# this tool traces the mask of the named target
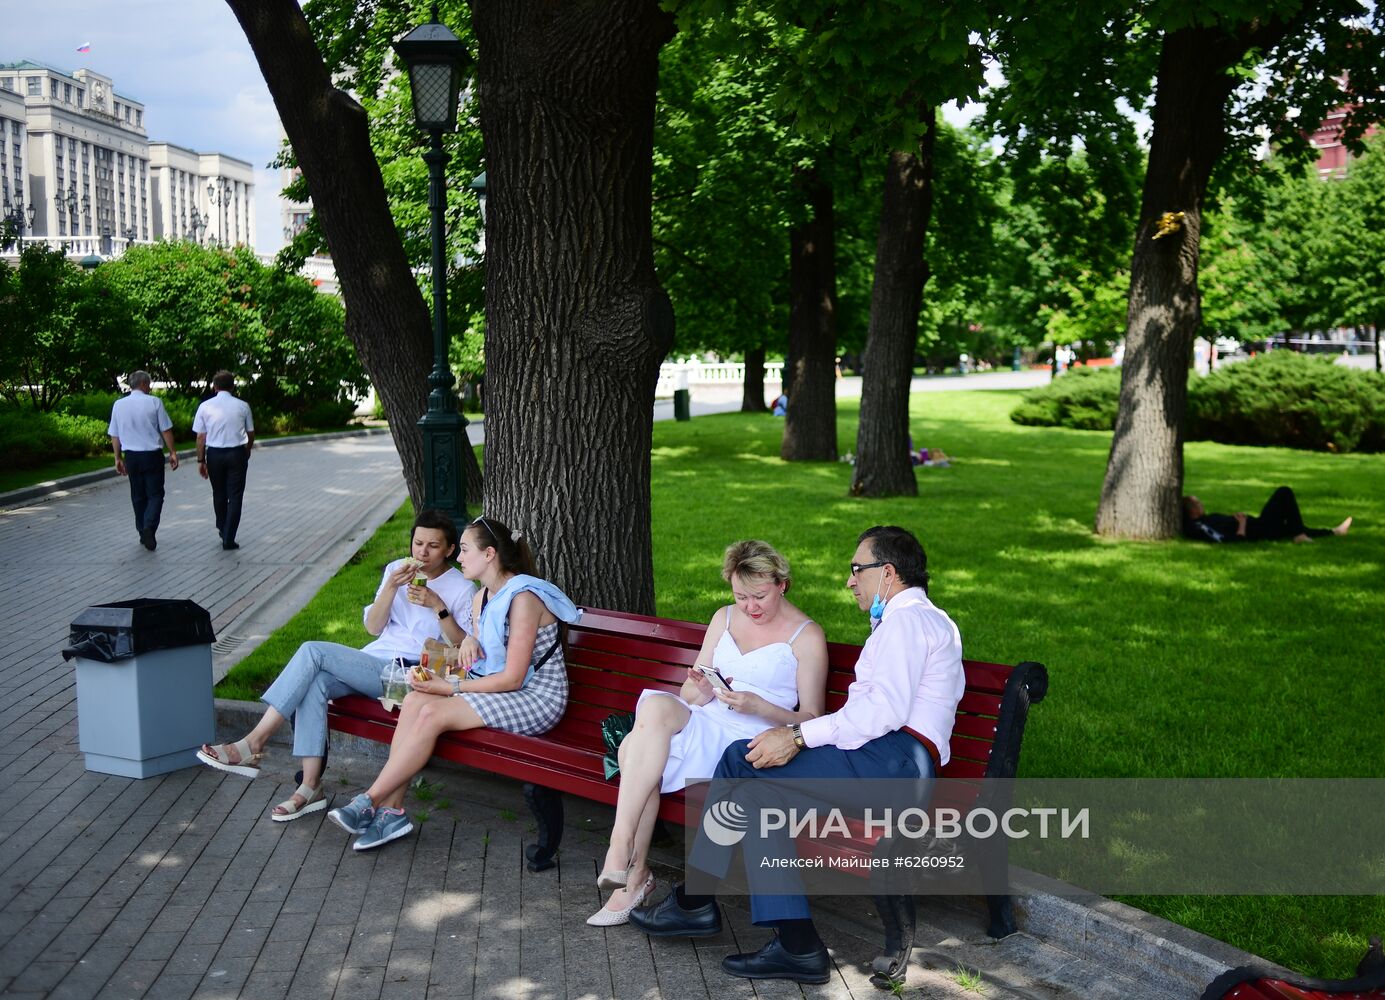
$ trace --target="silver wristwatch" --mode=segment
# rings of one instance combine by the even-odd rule
[[[462,678],[459,676],[450,676],[448,679],[452,687],[453,696],[459,695],[461,692],[460,686]]]

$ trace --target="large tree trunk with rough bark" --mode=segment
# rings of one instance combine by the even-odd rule
[[[1226,104],[1238,80],[1229,72],[1252,46],[1272,46],[1288,28],[1284,23],[1256,23],[1235,34],[1208,27],[1179,29],[1164,36],[1158,73],[1151,144],[1133,256],[1119,409],[1095,523],[1099,535],[1157,540],[1175,536],[1180,528],[1179,504],[1183,489],[1183,446],[1189,360],[1200,321],[1200,296],[1197,283],[1202,207],[1212,169],[1226,142]]]
[[[868,496],[917,495],[917,484],[909,448],[908,408],[922,292],[929,273],[924,251],[932,204],[933,153],[936,136],[933,108],[922,109],[929,126],[916,153],[896,151],[889,155],[885,173],[878,235],[855,462],[851,494]]]
[[[473,26],[479,45],[479,93],[487,175],[486,512],[521,530],[532,543],[542,571],[581,604],[654,613],[650,509],[650,458],[653,399],[659,364],[673,343],[673,310],[654,273],[651,224],[652,143],[659,49],[673,34],[673,21],[654,0],[616,0],[603,4],[557,4],[528,0],[472,0]]]
[[[788,349],[784,371],[784,392],[789,396],[780,457],[788,461],[837,460],[835,397],[836,301],[835,274],[835,230],[833,190],[820,165],[794,167],[794,183],[809,207],[809,217],[790,231],[790,303]]]
[[[765,368],[766,350],[762,345],[745,351],[744,356],[743,394],[740,412],[762,413],[768,410],[765,398]]]
[[[427,410],[427,376],[432,366],[431,319],[393,223],[379,168],[369,141],[367,113],[354,99],[334,86],[299,5],[295,0],[226,0],[250,43],[310,191],[315,211],[332,256],[346,309],[346,330],[390,418],[391,433],[402,461],[407,488],[416,508],[423,504],[423,447],[417,421]],[[480,496],[481,474],[471,448],[463,448],[469,500]]]

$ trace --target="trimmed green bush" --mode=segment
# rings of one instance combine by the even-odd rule
[[[1266,445],[1341,452],[1385,450],[1385,381],[1378,373],[1336,365],[1330,357],[1301,354],[1290,351],[1274,351],[1244,362],[1223,367],[1204,378],[1192,379],[1189,389],[1189,438],[1231,444]]]
[[[57,460],[100,455],[111,447],[107,432],[108,420],[72,414],[39,412],[29,409],[15,408],[0,412],[0,454],[4,454],[12,468],[30,468]]]
[[[1010,419],[1018,424],[1037,426],[1058,426],[1088,430],[1109,430],[1113,428],[1118,408],[1120,377],[1119,369],[1078,367],[1042,387],[1023,394],[1021,403],[1010,413]]]
[[[1330,358],[1277,350],[1243,362],[1226,365],[1205,377],[1189,375],[1188,440],[1208,440],[1229,444],[1288,447],[1311,450],[1380,452],[1385,449],[1385,380],[1376,372],[1339,366]],[[1009,418],[1018,424],[1109,431],[1114,425],[1119,401],[1119,371],[1109,369],[1075,369],[1055,381],[1026,393]]]

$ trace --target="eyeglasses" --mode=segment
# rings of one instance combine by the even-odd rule
[[[473,526],[479,524],[483,526],[493,539],[497,538],[497,534],[492,528],[482,515],[474,519],[469,526]]]
[[[853,563],[850,565],[851,575],[856,576],[868,569],[881,567],[888,564],[884,561],[878,561],[866,564],[859,564]]]

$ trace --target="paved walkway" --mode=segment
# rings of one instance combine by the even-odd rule
[[[374,854],[354,854],[346,837],[319,814],[288,824],[270,823],[266,810],[291,792],[292,759],[280,748],[259,780],[248,781],[197,767],[139,781],[86,772],[77,745],[74,673],[59,657],[72,616],[93,603],[145,596],[192,598],[207,608],[223,637],[292,612],[403,498],[399,464],[387,435],[261,449],[252,460],[239,552],[223,553],[214,532],[208,487],[188,465],[171,475],[157,553],[137,544],[124,480],[107,481],[0,513],[0,575],[4,588],[0,658],[0,797],[9,807],[0,830],[0,996],[19,998],[323,998],[880,996],[867,982],[878,931],[864,900],[823,901],[820,923],[835,960],[834,981],[822,988],[732,980],[719,971],[720,956],[761,943],[738,900],[727,901],[728,931],[710,942],[651,942],[628,928],[594,929],[583,920],[600,903],[594,881],[612,811],[572,801],[559,870],[533,875],[523,871],[520,848],[532,831],[517,785],[456,769],[436,768],[410,806],[422,832]],[[1155,995],[1021,933],[997,944],[983,937],[979,914],[936,902],[925,907],[907,996],[971,998],[956,970],[980,970],[988,997],[1138,997]],[[366,784],[376,763],[338,753],[326,779],[338,799]],[[682,852],[675,843],[658,854],[665,886]]]

